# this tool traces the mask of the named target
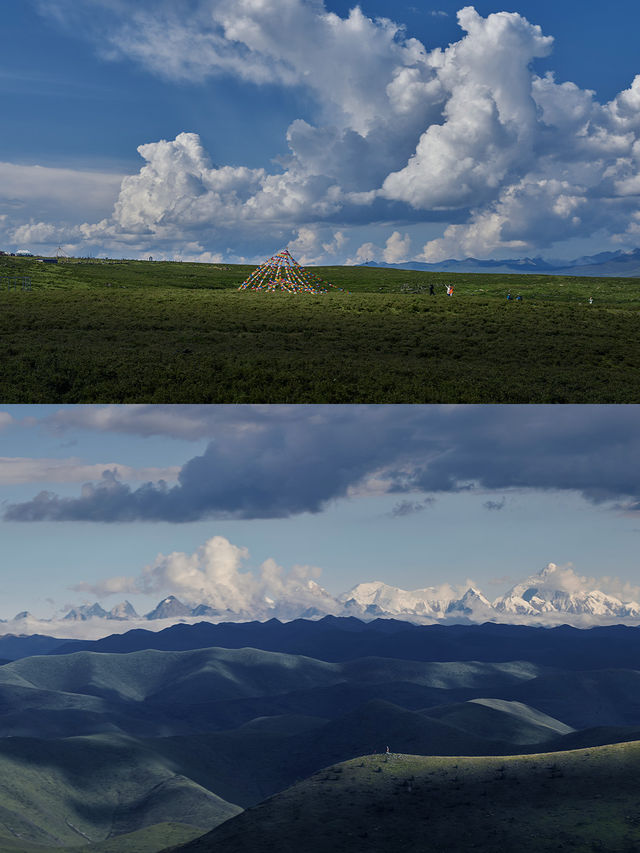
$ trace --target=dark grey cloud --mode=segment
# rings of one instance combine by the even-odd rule
[[[503,509],[506,503],[506,499],[504,497],[499,500],[488,500],[483,503],[484,508],[490,511],[499,511]]]
[[[329,502],[366,487],[373,474],[388,483],[387,490],[415,502],[419,496],[473,489],[502,492],[506,489],[574,490],[593,503],[611,502],[640,510],[640,406],[290,406],[144,407],[80,407],[67,418],[67,426],[90,428],[125,432],[210,438],[206,451],[185,463],[174,487],[160,481],[132,489],[107,471],[99,483],[86,485],[78,497],[70,498],[44,491],[28,502],[10,505],[3,516],[6,520],[187,521],[209,518],[274,518],[321,511]]]
[[[402,500],[395,505],[389,515],[394,518],[399,518],[415,514],[423,511],[433,503],[435,499],[431,498],[428,498],[422,501],[418,501]]]

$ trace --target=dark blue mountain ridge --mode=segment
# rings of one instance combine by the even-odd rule
[[[74,644],[84,642],[79,640],[57,638],[52,636],[37,634],[25,635],[6,634],[0,637],[0,658],[7,660],[14,660],[35,655],[43,655],[48,653],[64,643],[67,651],[71,651]]]
[[[491,623],[476,625],[419,625],[392,619],[381,619],[365,622],[353,617],[328,616],[316,621],[301,619],[285,622],[273,619],[266,622],[177,624],[157,632],[141,629],[113,635],[94,641],[61,641],[57,647],[49,649],[48,654],[67,654],[82,650],[113,653],[125,653],[147,649],[178,651],[212,647],[235,649],[248,648],[308,656],[329,662],[337,662],[372,656],[419,661],[466,661],[497,662],[527,660],[538,664],[575,670],[636,667],[640,656],[640,626],[617,625],[580,629],[565,625],[551,628]],[[0,654],[7,656],[0,643]]]
[[[439,262],[427,263],[410,261],[398,264],[370,261],[360,266],[366,266],[419,271],[447,272],[526,274],[607,277],[640,277],[640,248],[629,251],[602,252],[591,256],[583,256],[569,261],[555,260],[546,260],[540,257],[511,259],[479,259],[471,257],[463,259],[447,259]]]

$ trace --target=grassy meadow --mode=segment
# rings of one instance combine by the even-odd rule
[[[640,849],[640,743],[628,743],[569,752],[502,757],[447,757],[404,755],[369,755],[331,766],[224,823],[199,839],[171,848],[172,853],[237,853],[246,849],[256,853],[325,853],[328,849],[356,853],[420,853],[448,851],[487,853],[518,850],[522,853],[596,853],[629,853]]]
[[[583,279],[571,277],[451,274],[354,267],[318,268],[317,273],[344,290],[319,296],[236,291],[253,267],[167,262],[66,260],[57,264],[38,263],[35,259],[0,257],[0,398],[5,402],[297,403],[314,402],[627,403],[640,401],[640,279]],[[8,276],[31,276],[31,291],[7,288]],[[445,296],[444,283],[454,283],[454,297]],[[436,294],[427,293],[433,282]]]

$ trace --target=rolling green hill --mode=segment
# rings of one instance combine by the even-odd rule
[[[104,841],[111,837],[145,828],[164,821],[174,821],[200,828],[219,823],[238,813],[239,807],[222,799],[179,773],[176,766],[137,740],[121,735],[94,735],[87,737],[53,740],[6,738],[0,740],[0,836],[41,844],[54,845]]]
[[[478,757],[367,756],[329,767],[189,843],[171,849],[183,853],[270,853],[276,849],[279,853],[324,853],[328,850],[379,853],[453,851],[483,853],[517,850],[527,853],[556,853],[560,850],[618,853],[639,849],[640,841],[640,742],[567,752],[505,757]]]
[[[445,722],[477,736],[492,738],[514,744],[532,744],[551,740],[560,735],[567,735],[573,732],[572,728],[564,723],[519,702],[481,698],[423,710],[425,716]]]
[[[602,725],[634,725],[640,721],[640,671],[628,669],[608,669],[582,672],[567,672],[563,671],[542,673],[537,677],[514,687],[505,698],[514,699],[530,705],[578,729]]]
[[[640,347],[637,341],[637,319],[640,308],[640,280],[526,275],[477,275],[350,267],[318,269],[319,274],[352,293],[333,292],[322,296],[236,292],[250,268],[140,261],[39,264],[35,260],[1,257],[0,262],[0,397],[7,403],[145,402],[406,403],[462,402],[483,403],[636,402],[640,397]],[[30,276],[32,290],[7,290],[3,276]],[[403,292],[427,287],[434,282],[438,294]],[[522,295],[524,302],[505,301],[508,290]],[[443,283],[455,283],[455,296],[445,297]]]
[[[614,824],[613,836],[621,845],[636,837],[621,828],[618,806],[640,823],[640,789],[635,807],[619,785],[613,768],[628,765],[633,788],[640,753],[625,745],[601,751],[599,745],[640,737],[640,672],[629,669],[566,671],[523,661],[422,661],[369,657],[332,663],[298,655],[254,649],[205,648],[185,651],[147,650],[122,654],[87,652],[22,658],[0,667],[0,850],[15,853],[75,847],[114,853],[152,853],[215,827],[220,851],[233,850],[235,826],[248,833],[243,849],[252,850],[253,817],[238,814],[263,815],[282,801],[290,805],[293,844],[301,841],[304,821],[326,821],[324,792],[336,792],[342,808],[352,805],[357,839],[373,850],[419,850],[427,830],[445,847],[445,824],[469,826],[497,844],[482,851],[512,849],[511,814],[527,828],[539,822],[543,840],[564,832],[568,839],[576,826],[592,844],[601,842],[575,792],[592,798],[593,814]],[[392,835],[366,829],[397,813],[408,826],[395,827],[401,847],[390,847]],[[576,756],[597,756],[592,772],[608,798],[606,810],[580,774],[592,765]],[[565,829],[560,807],[548,805],[554,792],[568,803]],[[292,791],[312,792],[315,805],[296,800]],[[370,786],[385,779],[391,786],[376,794]],[[348,837],[347,819],[340,811],[336,820]],[[274,850],[280,842],[268,830],[264,836]],[[346,769],[318,772],[347,760]],[[553,758],[533,755],[543,748],[555,753]],[[274,832],[282,830],[282,816],[273,819]],[[384,758],[386,747],[403,758]],[[490,812],[496,797],[504,811]],[[333,785],[349,777],[349,786]],[[574,778],[574,788],[561,780]]]
[[[327,722],[287,733],[274,726],[272,731],[252,730],[246,726],[226,731],[154,739],[143,743],[180,768],[182,773],[223,798],[245,807],[251,806],[333,761],[341,761],[367,751],[383,752],[388,744],[394,749],[406,751],[411,749],[428,754],[503,754],[514,750],[508,742],[495,738],[484,738],[381,700],[373,700],[350,712]]]
[[[527,663],[433,663],[372,658],[333,664],[301,656],[250,649],[201,649],[182,652],[143,651],[126,654],[80,652],[58,656],[36,656],[17,660],[0,668],[0,734],[28,736],[36,732],[39,737],[60,737],[100,731],[121,731],[140,736],[180,734],[233,727],[258,717],[292,714],[332,717],[346,712],[373,698],[383,698],[414,709],[450,700],[473,698],[488,690],[501,693],[540,674],[544,669]]]
[[[105,841],[79,846],[78,845],[47,847],[20,839],[14,836],[8,837],[0,835],[2,853],[155,853],[168,844],[182,844],[202,835],[202,830],[186,824],[165,822]]]

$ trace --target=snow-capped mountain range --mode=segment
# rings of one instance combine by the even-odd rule
[[[561,623],[579,625],[604,623],[622,620],[640,620],[640,604],[635,601],[625,601],[596,589],[581,589],[577,586],[578,576],[570,570],[563,570],[551,563],[537,573],[529,577],[492,602],[478,589],[470,586],[460,598],[439,598],[432,588],[410,591],[401,590],[382,583],[361,583],[339,598],[347,612],[366,618],[391,617],[423,622],[523,622],[540,625]]]
[[[491,621],[540,625],[570,624],[579,627],[616,623],[640,624],[640,604],[589,587],[573,570],[550,563],[540,571],[514,586],[503,595],[491,601],[478,589],[472,586],[461,594],[448,585],[412,590],[405,590],[380,582],[361,583],[336,598],[312,580],[307,580],[295,596],[274,600],[267,596],[238,611],[222,606],[216,607],[209,603],[185,603],[174,595],[167,596],[152,610],[141,617],[127,600],[106,611],[98,602],[73,608],[60,620],[49,620],[72,634],[83,635],[82,623],[94,634],[119,632],[154,621],[159,628],[178,622],[210,621],[215,622],[277,619],[287,621],[297,618],[317,619],[327,615],[352,616],[365,620],[380,618],[395,618],[422,624],[480,623]],[[41,631],[46,620],[34,620],[30,613],[23,611],[4,624],[8,627],[13,623],[23,633],[27,627]]]

